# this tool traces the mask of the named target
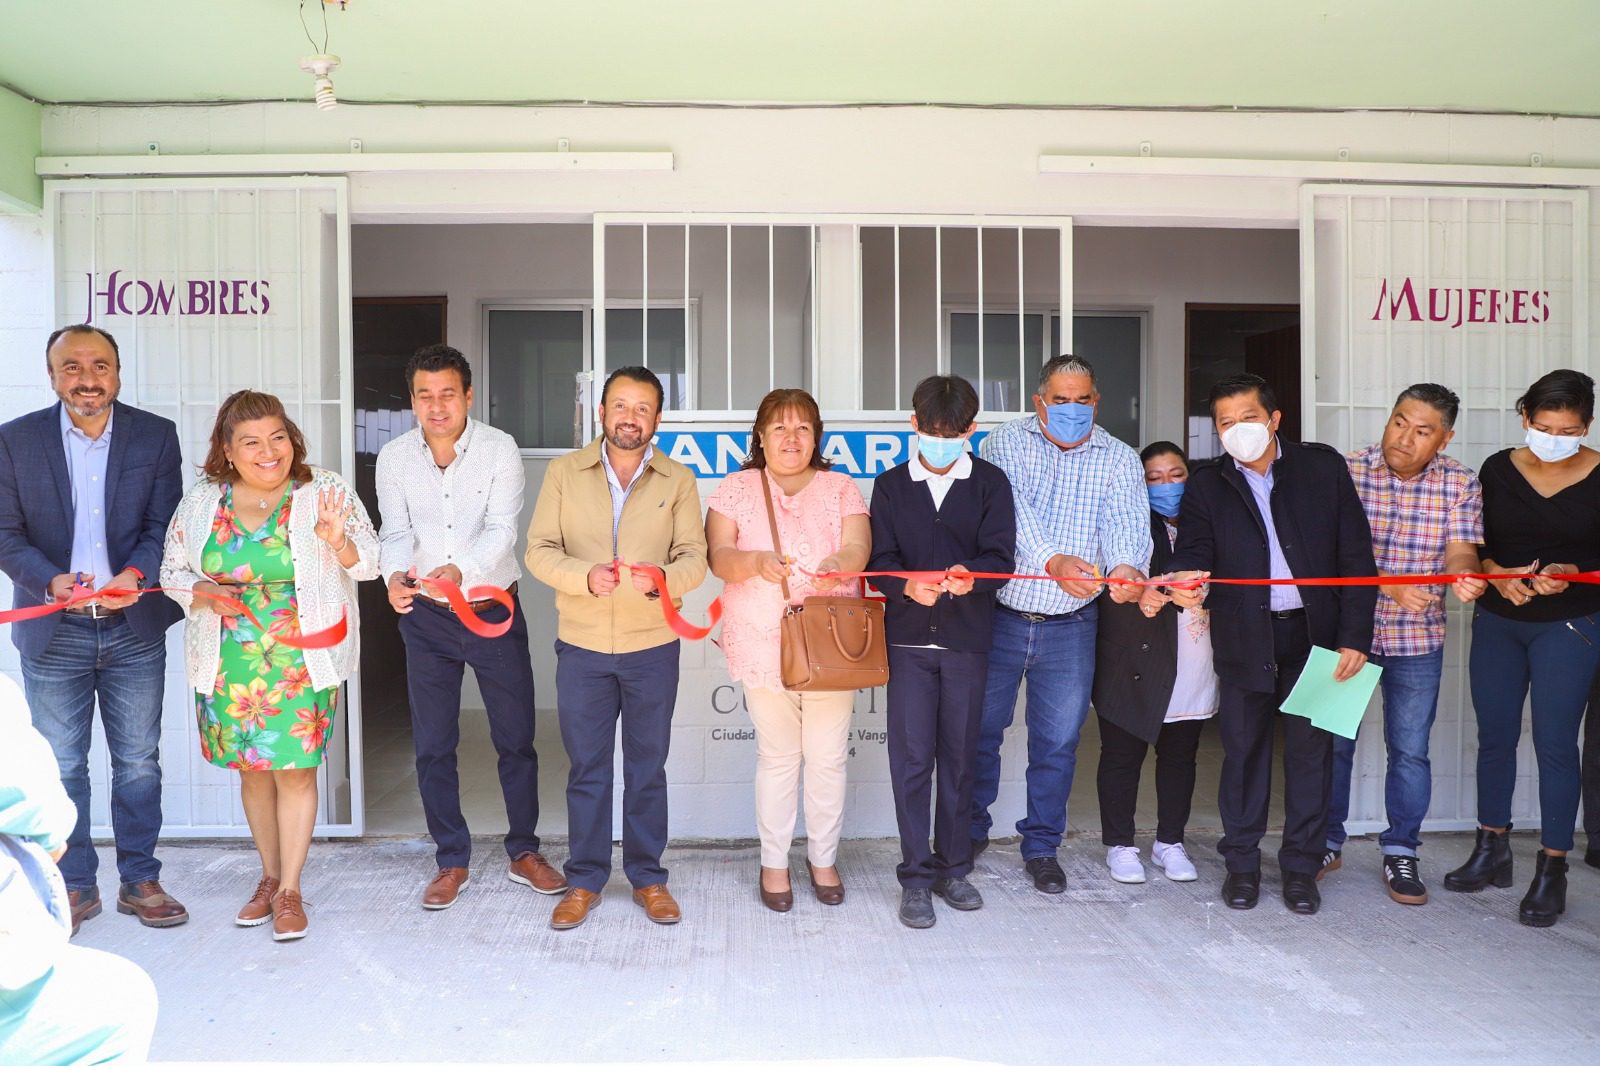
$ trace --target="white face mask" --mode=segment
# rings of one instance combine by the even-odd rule
[[[1255,422],[1238,422],[1220,434],[1221,443],[1228,454],[1241,463],[1249,463],[1259,459],[1264,454],[1272,440],[1272,433],[1266,424]]]
[[[1541,461],[1549,463],[1559,462],[1571,458],[1578,453],[1584,438],[1572,436],[1558,436],[1529,427],[1526,433],[1525,443]]]

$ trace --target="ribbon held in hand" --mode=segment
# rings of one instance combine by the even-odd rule
[[[476,586],[464,592],[460,586],[449,580],[427,577],[416,577],[416,582],[434,592],[446,601],[464,626],[475,635],[491,639],[504,635],[511,627],[514,617],[514,601],[507,590],[498,586]],[[506,608],[508,617],[498,622],[486,622],[472,609],[471,601],[493,600]]]
[[[235,607],[253,625],[272,636],[276,642],[299,650],[325,649],[341,643],[348,635],[348,612],[342,612],[339,620],[327,628],[295,637],[274,631],[262,622],[242,599],[187,589],[178,591]],[[37,605],[0,611],[0,624],[32,620],[87,603],[107,599],[122,599],[150,594],[164,594],[168,590],[161,588],[94,590],[84,586],[74,586],[66,599]]]
[[[630,563],[614,560],[612,565],[615,571],[624,566],[646,573],[651,578],[663,612],[664,619],[669,628],[680,637],[696,641],[705,639],[722,618],[722,607],[720,596],[714,599],[708,607],[708,624],[702,627],[689,622],[677,609],[668,590],[665,574],[661,568],[650,564]]]
[[[1463,580],[1505,581],[1538,575],[1510,573],[1490,574],[1464,573],[1366,576],[1268,578],[1224,578],[1214,577],[1185,581],[1163,580],[1157,577],[1136,580],[1085,573],[1074,580],[1112,585],[1190,589],[1209,584],[1245,586],[1279,586],[1354,587],[1361,586],[1454,584]],[[803,571],[813,578],[858,579],[889,577],[935,584],[948,577],[988,580],[1061,580],[1047,574],[947,571],[868,571],[816,573]],[[1553,579],[1571,583],[1600,585],[1600,571],[1548,574]]]

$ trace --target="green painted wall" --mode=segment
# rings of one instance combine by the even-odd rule
[[[457,102],[555,100],[1013,104],[1105,107],[1426,108],[1600,116],[1600,0],[802,0],[470,0],[358,0],[328,14],[328,48],[345,61],[333,80],[344,100]],[[219,3],[215,0],[5,0],[0,10],[0,80],[40,100],[75,103],[311,99],[311,80],[297,68],[298,58],[322,47],[322,3],[305,4],[316,46],[308,42],[292,0]]]
[[[38,211],[42,204],[42,181],[34,174],[34,165],[40,149],[42,107],[5,89],[0,88],[0,210]]]

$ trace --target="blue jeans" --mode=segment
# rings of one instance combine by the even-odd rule
[[[159,751],[166,656],[164,637],[148,642],[135,634],[121,615],[98,619],[65,613],[45,653],[22,660],[25,689],[35,727],[48,739],[55,753],[63,785],[76,806],[78,817],[59,867],[68,889],[96,890],[98,860],[89,833],[91,792],[87,758],[97,697],[112,768],[111,811],[119,874],[124,885],[159,879],[161,864],[153,855],[162,822]]]
[[[1469,673],[1478,727],[1477,779],[1479,824],[1494,828],[1509,825],[1517,770],[1516,757],[1526,703],[1531,691],[1531,730],[1539,774],[1542,847],[1562,852],[1572,850],[1581,790],[1579,730],[1600,655],[1600,623],[1594,615],[1554,622],[1525,622],[1494,615],[1479,606],[1474,614]]]
[[[1430,805],[1432,784],[1428,742],[1436,714],[1442,670],[1443,647],[1430,653],[1404,656],[1371,656],[1371,662],[1383,669],[1380,681],[1387,762],[1385,780],[1385,808],[1389,826],[1379,837],[1382,854],[1416,856],[1420,841],[1421,825]],[[1348,815],[1355,741],[1335,735],[1333,739],[1333,774],[1326,833],[1328,849],[1341,850],[1348,836],[1343,825]]]
[[[1025,722],[1028,733],[1027,815],[1016,824],[1024,860],[1055,855],[1067,826],[1067,803],[1073,780],[1080,731],[1088,713],[1094,673],[1098,607],[1094,601],[1071,615],[1035,623],[1006,609],[996,610],[974,777],[971,833],[975,841],[986,839],[994,822],[988,810],[998,796],[1001,743],[1014,715],[1019,683],[1027,677]]]

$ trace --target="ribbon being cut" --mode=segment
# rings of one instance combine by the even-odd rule
[[[1504,574],[1465,573],[1315,578],[1207,578],[1181,582],[1157,577],[1139,580],[1106,577],[1097,573],[1079,578],[1109,585],[1190,589],[1209,584],[1256,586],[1287,585],[1314,586],[1449,585],[1467,579],[1494,581],[1516,579]],[[511,598],[505,590],[496,586],[481,586],[465,590],[451,581],[418,576],[417,582],[447,602],[465,627],[478,636],[493,638],[503,635],[511,626]],[[650,576],[667,624],[681,638],[698,641],[707,638],[723,616],[720,596],[710,603],[707,623],[701,627],[685,619],[671,599],[663,571],[656,566],[613,560],[613,569],[641,570]],[[349,633],[347,615],[330,627],[295,637],[280,632],[281,622],[266,627],[240,599],[201,593],[193,594],[234,605],[255,625],[270,633],[279,643],[302,650],[331,647],[343,641]],[[1051,575],[954,571],[856,571],[850,572],[806,573],[812,577],[863,579],[893,577],[935,584],[949,577],[983,580],[1059,580]],[[66,600],[0,612],[0,624],[28,620],[91,601],[165,592],[154,587],[108,593],[76,587]],[[470,608],[470,602],[491,599],[507,608],[507,619],[487,623]],[[1568,583],[1600,584],[1600,571],[1552,575]]]

